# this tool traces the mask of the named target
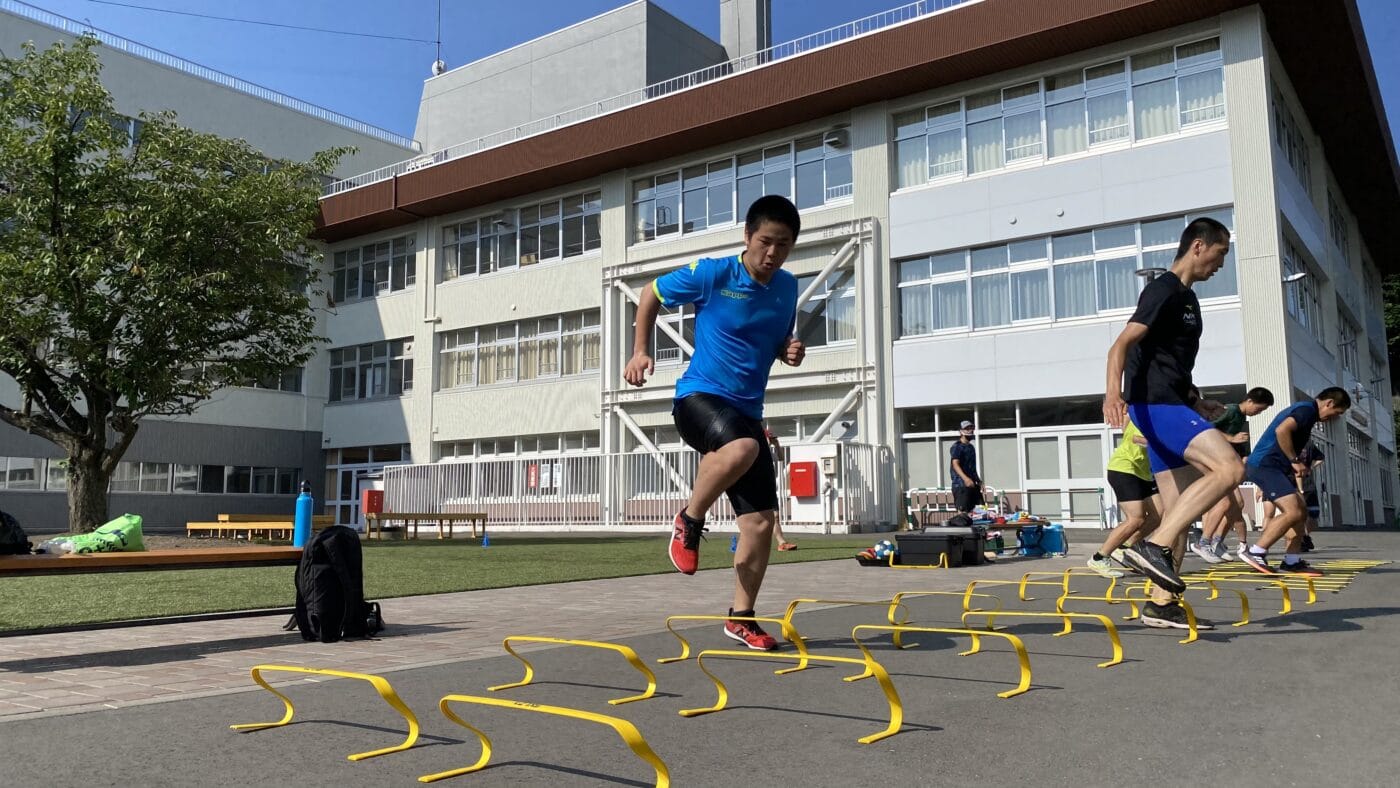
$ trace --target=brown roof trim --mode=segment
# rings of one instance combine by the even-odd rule
[[[987,0],[560,129],[323,199],[319,237],[332,242],[412,222],[415,216],[445,214],[656,161],[816,119],[873,102],[890,99],[1066,55],[1251,5],[1250,0],[1078,0],[1072,4],[1039,0]],[[1379,216],[1400,214],[1394,154],[1353,2],[1316,4],[1305,0],[1261,0],[1280,56],[1300,74],[1295,83],[1310,117],[1335,112],[1341,84],[1346,101],[1372,105],[1357,124],[1334,124],[1323,139],[1329,150],[1347,160],[1331,162],[1345,191],[1375,198],[1355,207],[1365,236],[1379,239]],[[1342,69],[1305,67],[1319,49]],[[1372,164],[1388,159],[1386,172]]]

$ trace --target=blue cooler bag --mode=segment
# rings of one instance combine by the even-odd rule
[[[1044,527],[1044,531],[1039,545],[1046,554],[1059,555],[1064,555],[1068,553],[1068,540],[1061,524],[1051,524]]]

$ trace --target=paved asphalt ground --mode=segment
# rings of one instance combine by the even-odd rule
[[[805,786],[922,785],[1288,785],[1391,786],[1399,784],[1400,606],[1395,594],[1400,562],[1367,570],[1339,593],[1325,593],[1310,607],[1299,592],[1294,613],[1279,616],[1277,591],[1249,591],[1255,621],[1241,628],[1224,626],[1185,646],[1176,641],[1185,634],[1121,622],[1126,663],[1102,670],[1094,665],[1109,656],[1109,641],[1098,624],[1079,624],[1068,637],[1052,638],[1057,623],[1014,623],[1009,631],[1024,637],[1034,669],[1034,690],[1007,700],[994,696],[1016,683],[1012,653],[989,637],[983,654],[959,657],[966,640],[926,634],[911,637],[920,647],[896,652],[885,637],[873,640],[875,655],[890,671],[906,708],[903,732],[868,746],[855,740],[885,727],[887,707],[875,682],[843,683],[847,666],[821,666],[779,678],[776,663],[717,659],[712,667],[732,691],[730,708],[687,720],[677,710],[713,704],[716,689],[692,662],[655,666],[654,659],[677,653],[676,641],[664,631],[622,639],[653,666],[660,684],[657,698],[612,708],[605,700],[641,691],[641,677],[613,653],[577,648],[551,648],[530,652],[538,681],[530,687],[487,694],[486,686],[519,680],[523,668],[505,655],[385,674],[422,722],[424,732],[415,749],[352,764],[345,755],[402,742],[403,723],[366,685],[344,680],[291,682],[284,691],[297,703],[297,722],[284,728],[235,734],[229,723],[276,720],[283,709],[263,690],[0,723],[4,786],[410,786],[418,775],[473,764],[480,751],[472,733],[447,721],[434,707],[448,693],[489,695],[613,714],[633,722],[668,766],[678,786],[801,785]],[[458,713],[490,734],[496,751],[488,769],[441,783],[466,786],[567,785],[651,785],[653,772],[602,725],[511,710],[457,705]],[[858,657],[848,638],[855,623],[879,623],[882,615],[869,608],[845,606],[798,613],[795,622],[815,653]],[[1318,538],[1327,548],[1317,559],[1400,560],[1400,533],[1340,533]],[[911,617],[919,624],[957,626],[958,599],[934,597],[910,602]],[[687,631],[697,648],[737,647],[708,625]],[[1199,614],[1223,623],[1239,612],[1236,601],[1198,602]],[[1051,610],[1052,597],[1021,603],[1004,593],[1007,610]],[[1084,611],[1122,613],[1122,608],[1086,605]],[[1104,585],[1086,577],[1077,589]]]

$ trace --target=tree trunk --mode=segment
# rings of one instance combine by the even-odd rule
[[[107,492],[110,475],[102,471],[102,453],[83,451],[70,455],[68,469],[69,530],[74,533],[89,533],[108,520],[108,503]]]

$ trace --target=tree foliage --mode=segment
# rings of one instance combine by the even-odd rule
[[[0,58],[0,371],[19,383],[21,403],[0,403],[0,419],[55,443],[69,454],[70,526],[85,531],[105,520],[105,488],[144,417],[187,414],[222,386],[267,378],[304,362],[314,349],[315,316],[310,300],[317,276],[319,251],[309,236],[315,225],[320,174],[331,172],[344,149],[319,152],[308,162],[271,160],[246,143],[180,127],[172,113],[143,114],[135,124],[115,113],[112,98],[102,84],[94,39],[40,51],[28,44],[18,58]]]

